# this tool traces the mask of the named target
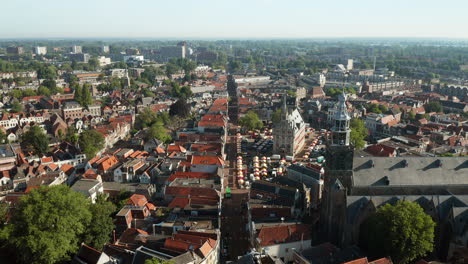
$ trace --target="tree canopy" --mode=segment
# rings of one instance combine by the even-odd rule
[[[178,98],[188,98],[192,96],[192,92],[190,87],[188,86],[179,86],[179,84],[175,82],[172,83],[171,95]]]
[[[93,103],[92,98],[90,91],[91,87],[89,84],[84,84],[81,88],[78,84],[75,88],[75,91],[74,98],[81,106],[86,107],[92,104]]]
[[[343,89],[341,88],[330,88],[325,91],[325,92],[327,96],[335,97],[342,93],[343,91]],[[354,88],[344,88],[345,92],[345,93],[352,94],[356,94],[356,92]]]
[[[175,116],[186,117],[190,115],[191,108],[189,104],[187,104],[186,100],[182,98],[178,100],[175,103],[170,106],[169,115],[171,116]]]
[[[430,102],[424,106],[426,112],[441,112],[443,111],[443,107],[442,106],[439,102],[433,101],[431,102]]]
[[[242,117],[239,121],[239,124],[246,129],[249,130],[259,129],[263,127],[263,123],[259,118],[256,112],[249,110],[246,115]]]
[[[155,258],[151,258],[153,259],[149,259],[145,260],[144,264],[174,264],[174,261],[166,260],[162,260]]]
[[[369,253],[375,257],[390,256],[395,264],[406,264],[426,255],[427,253],[432,251],[434,246],[434,232],[435,224],[431,217],[425,213],[417,203],[408,201],[398,201],[395,205],[387,204],[377,209],[376,213],[372,214],[363,225],[363,230],[361,230],[361,243],[363,247],[368,249]]]
[[[89,209],[92,215],[91,220],[86,229],[83,240],[86,244],[98,250],[102,250],[104,244],[109,242],[112,232],[115,227],[113,221],[112,214],[116,209],[114,204],[106,200],[104,195],[99,195],[96,200],[95,204],[90,204]]]
[[[27,195],[22,197],[13,217],[10,222],[2,232],[2,237],[8,245],[17,253],[17,257],[25,263],[55,263],[69,260],[71,254],[77,252],[81,235],[86,231],[86,227],[89,223],[92,217],[90,211],[88,210],[89,202],[81,193],[75,192],[65,185],[58,185],[51,187],[41,186],[40,188],[34,189]]]
[[[378,114],[384,113],[388,111],[388,107],[384,106],[386,105],[374,104],[369,104],[371,105],[367,105],[366,108],[367,112],[370,112]]]
[[[16,101],[14,102],[13,102],[10,112],[13,113],[19,113],[23,111],[23,105]]]
[[[148,130],[146,135],[147,139],[155,138],[162,141],[166,143],[168,143],[172,141],[172,138],[168,132],[169,131],[165,128],[163,123],[159,122],[153,124]]]
[[[41,155],[47,153],[49,149],[49,140],[47,136],[41,127],[34,125],[27,132],[23,134],[22,139],[22,146],[23,146],[25,150],[31,151],[37,155]]]
[[[100,133],[94,130],[89,130],[85,131],[80,134],[78,142],[81,149],[83,153],[85,153],[87,158],[90,159],[94,157],[98,151],[102,150],[103,149],[105,144],[105,140],[104,136]]]
[[[277,109],[276,109],[272,116],[272,122],[275,124],[281,121],[281,118],[282,110],[283,109],[279,108]]]
[[[368,132],[367,128],[366,128],[363,120],[355,118],[351,120],[350,125],[351,130],[350,137],[350,143],[357,149],[363,149],[366,143],[365,139],[368,134]]]

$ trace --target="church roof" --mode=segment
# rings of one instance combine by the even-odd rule
[[[354,157],[353,166],[353,186],[371,186],[375,187],[392,186],[421,186],[444,185],[468,185],[468,157]]]

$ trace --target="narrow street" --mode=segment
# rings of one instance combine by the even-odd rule
[[[238,189],[235,177],[235,167],[237,154],[236,139],[236,129],[232,126],[230,126],[225,150],[226,154],[225,183],[226,182],[225,186],[230,188],[232,194],[230,198],[223,197],[221,217],[221,232],[223,248],[221,251],[223,256],[222,259],[223,263],[229,260],[237,260],[237,256],[242,256],[248,252],[250,247],[249,234],[247,230],[248,220],[248,211],[247,207],[248,195],[248,190],[244,189]]]

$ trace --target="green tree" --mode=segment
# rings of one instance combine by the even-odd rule
[[[177,100],[175,103],[170,106],[169,113],[170,116],[177,116],[184,117],[184,118],[190,115],[191,109],[190,105],[188,104],[187,104],[186,100],[182,98],[182,99]]]
[[[36,91],[35,91],[31,89],[25,89],[22,94],[24,96],[22,97],[31,96],[35,96],[37,95]]]
[[[82,100],[81,105],[85,107],[86,107],[92,104],[93,102],[90,90],[91,89],[91,85],[89,84],[84,84],[82,88]]]
[[[443,107],[442,106],[439,102],[433,101],[431,102],[430,102],[424,106],[426,112],[441,112],[443,111]]]
[[[283,109],[279,108],[277,109],[276,109],[272,116],[272,122],[275,124],[280,122],[281,120],[282,110]]]
[[[31,151],[38,155],[41,155],[47,153],[49,149],[49,140],[47,136],[44,132],[43,129],[36,125],[33,125],[27,132],[22,135],[22,142],[21,142],[25,150]]]
[[[350,125],[351,130],[350,137],[350,143],[357,149],[363,149],[366,143],[365,139],[368,133],[368,132],[367,128],[366,128],[363,120],[355,118],[351,120]]]
[[[8,219],[8,217],[9,205],[7,203],[3,202],[1,203],[0,204],[0,228],[2,228],[4,224],[5,224]]]
[[[81,103],[83,99],[83,91],[81,86],[77,85],[78,86],[75,86],[74,96],[74,100],[81,104]]]
[[[52,93],[56,93],[57,92],[57,88],[56,81],[52,79],[47,79],[42,82],[42,86],[44,86],[48,88]]]
[[[155,113],[150,110],[152,109],[146,108],[136,117],[135,124],[135,128],[138,130],[149,127],[156,122],[157,117]]]
[[[151,90],[147,88],[143,88],[142,91],[143,96],[146,97],[155,97],[155,95]]]
[[[180,87],[177,83],[174,82],[170,85],[172,85],[171,94],[172,96],[180,98],[188,98],[192,96],[192,92],[190,87],[188,86],[184,86]]]
[[[100,66],[99,63],[99,62],[96,57],[93,57],[89,59],[88,64],[91,70],[95,70]]]
[[[77,252],[80,240],[80,236],[86,231],[86,227],[91,219],[91,214],[88,208],[89,202],[81,193],[75,192],[65,185],[59,185],[50,187],[42,186],[38,189],[34,189],[27,195],[22,197],[20,202],[11,221],[6,227],[5,233],[8,238],[6,242],[17,253],[17,257],[25,263],[51,264],[69,260],[71,255]]]
[[[414,121],[416,118],[416,114],[414,112],[410,111],[409,113],[408,111],[407,117],[410,121]]]
[[[376,213],[372,214],[363,225],[363,230],[361,230],[361,243],[363,247],[367,247],[369,253],[375,257],[390,256],[395,264],[406,264],[419,258],[424,256],[433,250],[434,244],[434,232],[435,224],[431,217],[425,213],[417,203],[408,201],[398,201],[395,205],[387,204],[377,209]]]
[[[168,143],[172,141],[172,137],[169,134],[163,123],[159,122],[158,122],[154,124],[148,129],[146,136],[148,140],[149,139],[155,138],[162,141],[166,143]]]
[[[373,112],[371,113],[381,114],[382,112],[382,111],[378,104],[369,104],[371,105],[367,105],[366,108],[367,112]]]
[[[90,159],[94,157],[98,151],[102,150],[103,149],[105,144],[105,140],[104,136],[100,133],[94,130],[88,130],[81,133],[79,139],[79,145],[83,153],[85,153],[87,158]]]
[[[65,140],[69,142],[74,144],[78,142],[79,137],[77,133],[76,128],[73,126],[69,126],[66,131],[65,138]]]
[[[50,89],[44,86],[40,86],[38,89],[38,94],[40,95],[47,96],[51,95],[51,93]]]
[[[241,62],[237,60],[233,61],[230,61],[229,64],[229,71],[232,72],[237,72],[241,70],[243,66]]]
[[[112,232],[115,227],[113,221],[112,214],[116,209],[115,205],[108,201],[104,195],[99,195],[96,199],[95,203],[90,205],[89,209],[92,215],[92,219],[86,229],[83,240],[86,244],[98,250],[102,250],[104,244],[109,242]]]
[[[2,130],[4,129],[0,129],[0,144],[8,143],[7,142],[7,137],[4,131]]]
[[[263,127],[263,123],[259,118],[256,112],[249,110],[246,115],[242,117],[239,121],[239,123],[244,129],[249,130],[259,129]]]
[[[9,95],[15,98],[20,99],[24,96],[23,95],[22,91],[18,89],[13,89],[15,90],[10,91]]]
[[[166,260],[162,260],[155,258],[151,258],[153,259],[149,259],[145,260],[144,264],[172,264],[176,263],[174,261]]]
[[[23,105],[16,101],[14,102],[13,102],[10,112],[13,113],[19,113],[23,111]]]

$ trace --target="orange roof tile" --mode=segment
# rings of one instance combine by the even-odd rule
[[[224,160],[219,156],[204,156],[194,155],[196,156],[192,156],[191,164],[194,165],[212,165],[223,166],[224,164]]]
[[[195,178],[198,179],[208,179],[214,177],[213,174],[208,173],[196,172],[182,172],[178,171],[169,176],[171,177],[169,177],[166,181],[171,182],[178,178],[187,179]]]
[[[363,257],[365,258],[362,258],[351,261],[344,263],[342,264],[368,264],[368,262],[367,257]]]
[[[186,150],[184,147],[177,145],[173,144],[169,144],[167,148],[167,152],[184,152],[185,154]]]
[[[51,157],[45,157],[41,159],[41,163],[49,163],[53,162],[53,158]]]
[[[265,227],[261,228],[258,234],[258,238],[260,241],[260,246],[267,246],[276,244],[281,243],[285,243],[297,241],[310,239],[311,235],[311,226],[306,224],[296,224],[292,225],[282,225],[269,227]]]
[[[143,195],[138,194],[135,194],[131,195],[127,202],[127,204],[137,206],[145,206],[148,202],[145,196]]]
[[[59,166],[53,163],[46,165],[53,171],[55,171],[58,167]]]
[[[66,173],[67,175],[69,171],[70,172],[72,172],[70,171],[74,169],[75,168],[71,165],[67,164],[63,164],[60,169],[62,171]]]

